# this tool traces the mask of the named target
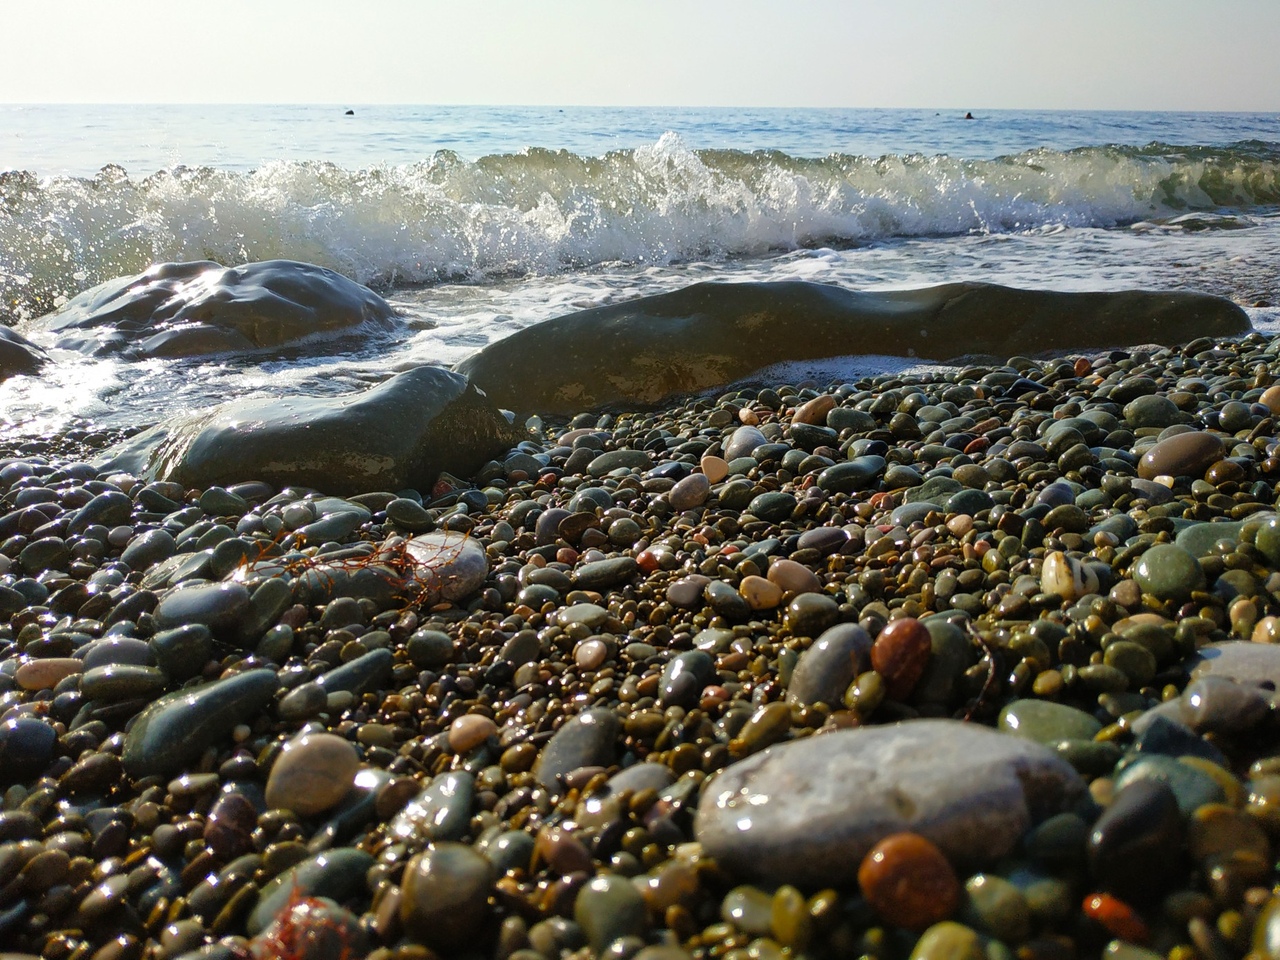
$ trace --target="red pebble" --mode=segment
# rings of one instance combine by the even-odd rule
[[[1145,944],[1149,939],[1149,931],[1145,923],[1133,908],[1123,901],[1109,894],[1097,893],[1086,896],[1083,902],[1083,911],[1087,916],[1101,924],[1115,937],[1136,944]]]
[[[651,550],[645,549],[635,556],[636,562],[638,567],[643,571],[647,573],[655,572],[659,567],[659,560],[657,555]]]
[[[908,697],[925,670],[931,656],[932,640],[927,628],[914,618],[904,617],[891,622],[882,630],[872,646],[871,655],[872,666],[881,676],[884,681],[887,695],[892,699],[902,701]]]
[[[963,452],[966,454],[971,454],[983,452],[989,448],[991,444],[990,438],[985,437],[978,437],[968,443],[965,447]]]
[[[1081,357],[1076,360],[1074,364],[1074,372],[1076,376],[1080,377],[1084,376],[1092,371],[1092,363],[1086,358]]]
[[[864,897],[877,914],[889,924],[915,930],[922,930],[953,915],[961,902],[962,888],[946,855],[932,842],[919,834],[904,832],[884,837],[864,858],[858,870],[858,881]]]
[[[561,563],[570,564],[576,563],[579,557],[578,551],[571,547],[564,547],[557,550],[556,557],[556,561]]]

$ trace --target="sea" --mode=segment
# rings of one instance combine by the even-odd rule
[[[0,321],[47,345],[39,319],[93,285],[167,261],[210,259],[226,264],[281,258],[317,263],[376,289],[406,318],[401,333],[364,342],[314,343],[304,351],[137,362],[59,352],[43,374],[0,383],[0,438],[43,436],[87,425],[138,427],[235,397],[349,393],[420,363],[452,364],[511,332],[559,315],[703,281],[810,280],[863,290],[900,289],[968,279],[1053,290],[1193,289],[1228,297],[1244,307],[1259,330],[1280,331],[1280,114],[1028,111],[934,110],[282,105],[0,105]],[[911,358],[860,357],[853,351],[847,375],[917,365]]]

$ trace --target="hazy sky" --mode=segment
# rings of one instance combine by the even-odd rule
[[[34,0],[6,5],[3,20],[7,41],[0,59],[0,100],[11,102],[233,102],[577,104],[1228,110],[1280,111],[1280,2],[1271,0],[891,0],[367,0]]]

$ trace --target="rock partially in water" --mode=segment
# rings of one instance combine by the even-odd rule
[[[696,837],[720,865],[778,883],[820,886],[854,881],[861,859],[884,837],[907,830],[932,841],[958,864],[991,864],[1010,851],[1036,818],[1067,807],[1079,797],[1085,786],[1073,769],[1045,746],[954,720],[919,720],[905,723],[843,731],[775,746],[726,768],[702,793],[695,823]]]
[[[501,405],[512,409],[565,414],[612,404],[653,405],[668,396],[720,387],[774,364],[837,357],[856,352],[946,360],[973,354],[1000,355],[1113,346],[1130,343],[1135,329],[1154,342],[1169,344],[1247,332],[1250,323],[1242,309],[1224,299],[1201,294],[1144,292],[1072,293],[1018,290],[979,282],[955,283],[917,290],[860,293],[825,284],[792,281],[765,283],[699,283],[674,292],[593,308],[534,325],[496,342],[456,366]]]
[[[44,350],[10,328],[0,325],[0,382],[18,374],[36,374],[50,360]]]
[[[395,312],[385,300],[365,287],[325,268],[287,260],[275,260],[228,267],[209,261],[156,264],[142,274],[110,280],[79,295],[57,311],[36,321],[34,326],[57,335],[56,346],[92,356],[122,354],[136,358],[189,357],[281,347],[321,335],[349,332],[365,326],[388,330],[395,325]]]
[[[457,374],[429,365],[405,372],[361,394],[327,398],[297,397],[235,401],[166,422],[104,452],[101,462],[103,469],[124,470],[154,480],[172,480],[189,487],[228,486],[240,481],[259,480],[279,486],[305,486],[344,496],[363,492],[411,488],[430,489],[440,471],[466,476],[510,445],[512,434],[508,422],[483,394]]]

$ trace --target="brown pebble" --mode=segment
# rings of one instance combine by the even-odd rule
[[[914,930],[921,930],[952,916],[961,902],[961,886],[953,868],[943,852],[929,840],[915,833],[904,832],[891,835],[880,841],[866,856],[859,867],[858,880],[864,897],[880,917],[890,924]]]
[[[777,584],[760,576],[750,575],[743,578],[739,586],[739,592],[753,611],[775,609],[783,600],[783,588]]]
[[[1280,414],[1280,385],[1275,385],[1265,389],[1257,401],[1268,407],[1272,414]]]
[[[83,660],[76,658],[53,657],[29,660],[17,668],[13,678],[25,691],[35,691],[52,688],[64,678],[83,672]]]
[[[728,474],[728,462],[720,457],[711,455],[701,457],[700,467],[710,483],[714,484],[723,481]]]
[[[799,423],[817,425],[825,424],[828,413],[837,405],[834,397],[827,395],[821,395],[806,402],[797,408],[792,417],[792,423]]]
[[[815,573],[803,564],[787,559],[779,559],[771,564],[767,573],[768,580],[776,584],[787,594],[791,596],[806,593],[822,592],[822,583]]]
[[[929,632],[920,621],[910,617],[903,617],[888,624],[880,633],[873,644],[871,652],[872,667],[883,678],[888,696],[895,700],[904,700],[912,691],[928,664],[932,649],[932,641]]]
[[[449,747],[457,754],[468,754],[498,732],[494,720],[482,714],[467,714],[456,719],[450,726],[448,734]]]
[[[1172,436],[1155,444],[1142,457],[1138,466],[1138,473],[1141,478],[1149,480],[1161,475],[1202,477],[1207,468],[1224,457],[1225,453],[1222,441],[1214,434],[1203,431],[1191,431]]]
[[[308,734],[287,743],[274,763],[267,781],[265,799],[269,808],[289,809],[302,817],[322,812],[337,804],[350,788],[359,767],[359,758],[351,742],[333,734]]]

